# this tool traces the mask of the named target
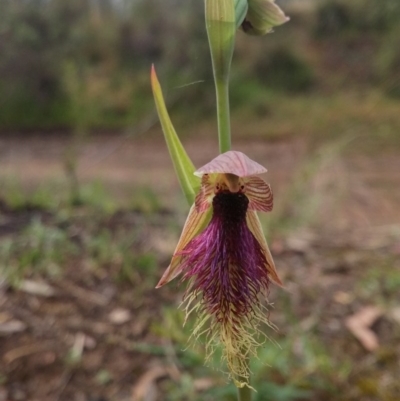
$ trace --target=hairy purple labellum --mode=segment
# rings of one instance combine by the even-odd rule
[[[243,193],[231,193],[227,190],[217,194],[213,200],[213,217],[205,230],[186,245],[182,252],[184,258],[182,262],[185,279],[194,278],[189,291],[202,292],[203,304],[204,308],[215,317],[218,322],[223,324],[229,321],[234,322],[241,319],[252,311],[254,303],[258,302],[258,294],[262,291],[267,291],[269,282],[268,273],[264,266],[267,263],[263,252],[258,242],[247,226],[246,221],[246,214],[249,201]]]

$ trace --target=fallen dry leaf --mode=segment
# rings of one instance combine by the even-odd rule
[[[51,297],[55,295],[55,290],[48,284],[44,282],[40,282],[31,280],[23,280],[20,285],[19,288],[20,290],[29,294],[34,295],[46,297]]]
[[[0,335],[7,335],[24,331],[27,327],[27,325],[21,321],[17,320],[11,320],[11,321],[0,323]]]
[[[168,375],[167,369],[161,366],[155,366],[151,368],[139,378],[132,390],[132,401],[154,401],[157,397],[157,393],[155,385],[156,380]]]
[[[11,319],[12,319],[12,315],[8,314],[10,313],[4,312],[0,312],[0,324],[1,324]]]
[[[309,230],[304,229],[296,232],[288,236],[285,241],[287,249],[291,251],[301,253],[305,253],[309,251],[313,243],[316,239],[316,236]]]
[[[377,320],[379,318],[382,316],[383,312],[381,308],[374,306],[369,306],[361,309],[360,311],[349,317],[345,321],[345,325],[350,331],[360,342],[366,350],[371,351],[376,350],[379,346],[379,341],[377,336],[370,328]]]
[[[1,386],[0,387],[0,401],[7,401],[9,399],[8,396],[8,391],[5,387]]]
[[[37,353],[47,351],[46,348],[50,348],[51,344],[50,342],[41,342],[37,343],[25,345],[12,349],[6,352],[3,356],[3,360],[8,364],[12,363],[15,360],[27,356]]]
[[[84,301],[86,305],[89,302],[95,305],[101,306],[105,306],[109,303],[110,299],[103,295],[93,291],[78,286],[74,283],[63,280],[58,283],[64,290],[68,291],[68,293],[78,299]]]
[[[120,325],[125,323],[129,321],[131,319],[131,315],[129,310],[122,308],[116,308],[110,312],[109,317],[110,322],[116,325]]]
[[[195,379],[193,384],[196,391],[200,391],[200,392],[208,390],[214,386],[215,385],[215,381],[211,378],[209,377],[205,377],[203,378]]]
[[[395,307],[390,311],[389,315],[396,323],[400,324],[400,307]]]
[[[351,294],[347,292],[342,291],[338,291],[334,294],[333,298],[335,302],[340,304],[345,305],[351,304],[354,298],[355,297]]]

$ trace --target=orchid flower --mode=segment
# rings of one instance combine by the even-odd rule
[[[236,22],[241,25],[242,30],[246,33],[252,35],[264,35],[272,31],[273,27],[281,25],[290,20],[289,19],[275,2],[275,0],[235,0]]]
[[[193,311],[197,312],[197,325],[193,333],[195,337],[207,332],[209,356],[215,346],[221,344],[223,348],[223,355],[231,375],[237,381],[238,377],[246,378],[250,375],[246,359],[251,355],[255,355],[255,349],[259,344],[255,335],[262,333],[259,328],[260,323],[269,324],[267,314],[260,297],[265,297],[271,281],[281,286],[282,284],[277,272],[257,215],[257,211],[270,212],[273,206],[273,197],[270,186],[256,175],[268,171],[239,151],[229,151],[220,155],[196,171],[195,175],[201,177],[201,187],[191,208],[182,233],[171,262],[157,286],[162,286],[182,273],[182,280],[190,281],[184,296],[185,308],[188,316]]]

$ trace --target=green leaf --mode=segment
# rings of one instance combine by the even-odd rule
[[[248,9],[248,1],[246,0],[234,0],[235,14],[236,24],[236,28],[239,28],[243,22],[246,16]]]
[[[153,64],[151,72],[151,80],[152,88],[158,114],[168,148],[180,185],[189,205],[193,204],[196,194],[200,187],[200,180],[198,177],[194,176],[195,168],[193,164],[180,141],[178,136],[173,126],[166,108],[161,88]]]

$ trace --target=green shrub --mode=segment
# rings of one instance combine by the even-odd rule
[[[395,27],[387,37],[386,40],[381,48],[376,62],[377,72],[384,90],[388,95],[396,98],[400,98],[400,27]]]
[[[327,2],[322,3],[317,9],[316,16],[316,22],[315,31],[316,35],[321,36],[327,36],[334,35],[350,27],[351,23],[351,17],[348,6],[337,0],[332,0]]]
[[[274,50],[264,58],[258,60],[255,65],[254,70],[256,76],[259,81],[268,88],[290,92],[303,92],[311,89],[315,81],[314,74],[308,63],[295,54],[291,49],[285,48],[278,48]]]
[[[331,36],[346,32],[362,33],[381,32],[386,32],[396,25],[400,19],[400,2],[397,0],[383,0],[379,1],[371,0],[354,0],[350,1],[342,0],[328,0],[318,5],[316,13],[316,24],[314,31],[317,36]]]

